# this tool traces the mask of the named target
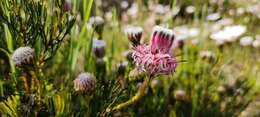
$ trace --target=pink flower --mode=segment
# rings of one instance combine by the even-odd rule
[[[133,51],[132,58],[133,56],[134,61],[137,65],[137,67],[138,67],[149,73],[153,75],[160,74],[169,74],[175,72],[175,70],[177,66],[177,62],[175,58],[170,55],[171,46],[172,46],[174,38],[174,34],[173,31],[170,30],[162,27],[157,26],[155,27],[154,27],[150,45],[146,45],[142,44],[134,48]]]

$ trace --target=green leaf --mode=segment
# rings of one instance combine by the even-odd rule
[[[18,108],[20,104],[19,103],[19,97],[17,96],[10,96],[12,97],[7,97],[9,98],[5,101],[3,102],[0,102],[0,111],[2,115],[3,113],[3,116],[5,116],[18,117],[19,113],[18,115]]]
[[[2,24],[4,25],[5,35],[6,40],[8,49],[10,52],[13,52],[13,39],[11,34],[9,30],[7,25],[6,24]]]

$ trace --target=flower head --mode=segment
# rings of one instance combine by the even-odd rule
[[[74,81],[74,88],[76,91],[80,91],[84,92],[93,91],[95,87],[96,81],[94,77],[94,76],[89,73],[82,73],[78,75]]]
[[[33,49],[29,47],[21,47],[17,49],[16,49],[13,54],[12,57],[12,59],[15,65],[20,67],[24,65],[28,65],[31,64],[35,56],[35,54],[34,49]]]
[[[140,44],[141,36],[142,38],[143,29],[140,27],[132,26],[128,26],[125,30],[126,34],[128,35],[128,39],[131,41],[134,46],[136,46]]]
[[[170,55],[170,50],[174,40],[174,36],[173,31],[170,30],[162,27],[156,26],[154,29],[151,39],[150,45],[146,45],[142,44],[134,48],[133,51],[132,58],[133,56],[134,61],[140,69],[142,69],[147,72],[154,75],[159,74],[169,74],[175,71],[177,64],[177,62],[175,58]]]
[[[210,36],[213,40],[220,41],[228,42],[232,42],[237,41],[235,40],[246,32],[246,27],[242,25],[234,25],[232,26],[226,26],[224,29],[210,35]]]
[[[106,45],[105,41],[101,40],[94,39],[93,42],[93,48],[92,46],[93,50],[93,51],[96,57],[99,58],[103,58],[105,55],[105,45]]]

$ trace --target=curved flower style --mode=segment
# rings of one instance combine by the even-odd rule
[[[174,39],[174,35],[173,31],[170,30],[159,26],[155,26],[153,30],[153,35],[152,33],[151,41],[150,45],[146,45],[142,44],[134,48],[133,51],[132,58],[133,56],[134,61],[137,65],[139,67],[149,73],[154,75],[159,74],[169,74],[175,72],[175,70],[177,66],[177,62],[175,58],[170,55],[171,46],[172,46]]]

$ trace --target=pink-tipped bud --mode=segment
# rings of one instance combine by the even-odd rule
[[[140,44],[141,39],[143,31],[144,30],[140,27],[132,26],[128,26],[125,30],[125,32],[128,36],[128,38],[132,43],[135,47],[136,46]]]
[[[12,59],[15,65],[19,67],[26,65],[28,65],[32,64],[33,60],[35,56],[35,52],[33,48],[27,47],[21,47],[17,49],[16,49],[13,54],[12,57]]]
[[[96,88],[95,87],[96,82],[95,78],[92,74],[88,73],[82,73],[78,75],[74,81],[74,87],[75,91],[87,92],[92,91]]]
[[[94,39],[93,42],[93,46],[92,44],[93,48],[93,51],[96,57],[99,58],[103,58],[105,55],[105,45],[106,45],[105,41],[101,40]]]
[[[168,54],[170,50],[173,43],[175,37],[173,31],[169,29],[158,26],[155,26],[153,30],[153,32],[151,42],[151,53],[154,54],[159,53],[164,54]]]

